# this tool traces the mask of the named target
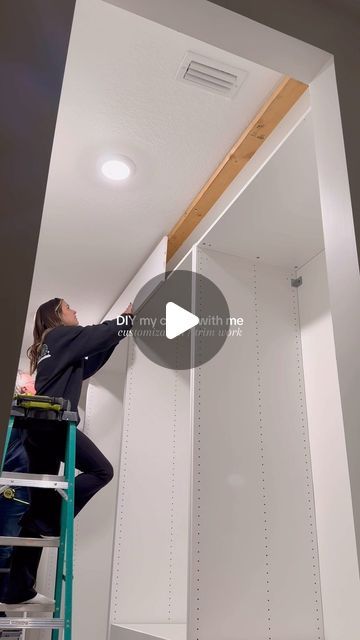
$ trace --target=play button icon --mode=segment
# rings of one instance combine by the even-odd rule
[[[229,322],[229,310],[224,296],[218,287],[208,278],[201,274],[186,270],[177,269],[150,279],[138,292],[133,302],[134,318],[131,333],[136,345],[145,356],[160,366],[175,370],[183,370],[199,366],[212,359],[221,348],[226,339]]]
[[[197,325],[199,322],[199,318],[193,314],[173,302],[168,302],[166,305],[166,337],[169,339],[173,339],[178,336]]]

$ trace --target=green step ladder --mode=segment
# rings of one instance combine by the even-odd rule
[[[1,630],[30,629],[52,629],[52,640],[58,640],[59,630],[63,631],[63,640],[71,640],[72,628],[73,541],[75,461],[76,437],[76,428],[79,421],[78,413],[71,411],[71,402],[62,398],[24,394],[16,394],[13,401],[8,426],[0,472],[0,491],[10,491],[12,487],[21,486],[54,489],[62,495],[60,537],[47,540],[42,538],[0,537],[0,546],[37,546],[58,548],[54,598],[55,604],[50,605],[30,604],[19,605],[14,611],[14,605],[2,605],[0,609],[6,613],[38,613],[53,612],[52,618],[19,617],[0,617],[0,637],[10,637],[6,632],[1,636]],[[15,417],[18,419],[15,426],[31,429],[31,424],[36,422],[37,426],[42,419],[65,422],[67,427],[64,476],[47,475],[7,472],[3,470],[7,450]],[[64,585],[63,618],[61,616],[63,593],[63,581]]]

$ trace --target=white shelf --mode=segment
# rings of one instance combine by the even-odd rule
[[[119,625],[112,625],[111,630],[111,635],[110,640],[140,640],[140,638],[147,636],[151,638],[157,638],[167,640],[186,640],[186,623],[126,623]]]

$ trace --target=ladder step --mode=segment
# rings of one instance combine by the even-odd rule
[[[0,603],[0,611],[11,614],[12,613],[16,614],[19,613],[29,613],[31,612],[36,613],[40,613],[45,612],[52,613],[55,608],[55,602],[47,604],[33,604],[29,603],[25,604],[12,604]],[[7,619],[0,617],[0,630],[2,627],[2,621]],[[13,618],[9,618],[9,620],[13,620]]]
[[[45,488],[64,489],[68,489],[68,483],[64,476],[49,475],[8,472],[4,471],[0,476],[0,486],[23,486]]]
[[[64,620],[59,618],[53,618],[49,619],[43,618],[25,618],[22,617],[18,618],[0,618],[0,629],[8,629],[14,627],[19,628],[17,629],[35,628],[61,629],[64,628]]]
[[[21,537],[7,536],[0,536],[0,546],[11,546],[34,547],[59,547],[60,541],[60,537],[48,538],[49,539],[43,538]]]

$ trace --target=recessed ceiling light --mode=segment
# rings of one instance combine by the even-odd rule
[[[101,170],[104,176],[109,179],[115,181],[119,181],[128,178],[131,173],[133,168],[131,162],[127,159],[114,159],[105,161],[102,165]]]

